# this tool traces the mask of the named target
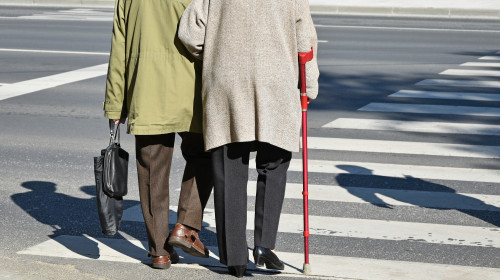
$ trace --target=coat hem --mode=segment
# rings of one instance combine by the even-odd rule
[[[174,126],[170,126],[167,128],[151,129],[131,128],[129,125],[127,131],[128,134],[137,135],[155,135],[173,133],[185,132],[202,133],[202,131],[200,128],[199,130],[190,128],[191,124],[187,124],[189,125]]]
[[[205,149],[207,151],[217,148],[221,146],[233,143],[251,142],[254,141],[264,142],[280,148],[286,150],[290,152],[299,152],[300,150],[300,146],[298,142],[297,141],[297,145],[286,145],[283,143],[279,143],[272,141],[267,141],[264,139],[241,139],[237,141],[233,141],[229,140],[215,143],[211,143],[210,145],[206,142],[208,139],[204,138],[206,144]]]

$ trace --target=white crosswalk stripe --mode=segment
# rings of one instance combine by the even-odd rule
[[[2,100],[42,90],[70,83],[101,76],[107,74],[108,63],[105,64],[97,65],[63,73],[53,75],[34,79],[11,84],[0,87],[0,100]]]
[[[390,164],[381,163],[359,162],[338,161],[316,160],[308,160],[308,172],[332,174],[349,174],[370,176],[372,175],[399,178],[417,178],[443,180],[452,180],[472,182],[500,182],[500,174],[498,170],[492,169],[462,168],[451,167],[429,166]],[[302,161],[297,159],[292,159],[289,170],[300,172],[302,171]]]
[[[500,77],[500,71],[488,70],[477,70],[457,69],[449,69],[439,73],[442,75],[447,75],[468,76],[483,76]]]
[[[439,99],[448,99],[459,100],[482,101],[500,101],[500,94],[482,93],[455,92],[428,91],[406,90],[401,90],[388,96],[393,97],[416,98]]]
[[[325,185],[319,185],[309,184],[309,200],[360,203],[378,203],[396,206],[423,207],[447,209],[455,209],[489,211],[500,211],[500,196],[496,195],[491,195],[464,193],[434,192],[377,188],[368,188],[349,186]],[[302,184],[287,183],[286,199],[302,199]],[[248,196],[255,196],[256,192],[256,181],[249,182],[247,190]]]
[[[500,60],[500,56],[483,56],[485,57],[481,57],[478,59],[485,60]]]
[[[485,107],[465,106],[443,105],[412,104],[390,103],[371,103],[359,109],[361,111],[391,112],[411,113],[420,114],[444,114],[461,115],[484,116],[500,117],[500,108],[494,107]]]
[[[454,245],[488,247],[500,248],[500,231],[495,231],[493,227],[480,227],[436,224],[428,223],[421,223],[347,218],[320,216],[314,216],[310,215],[310,234],[314,235],[377,239],[382,240],[399,240],[416,241],[429,243]],[[282,213],[279,226],[279,232],[300,234],[303,232],[302,215],[290,214]],[[124,213],[122,220],[126,221],[143,222],[142,214],[139,205],[127,209]],[[206,209],[204,216],[204,226],[215,227],[215,215],[213,209]],[[254,226],[254,212],[248,210],[247,215],[247,229],[252,230]],[[175,212],[177,207],[171,206],[169,221],[172,225],[177,221]],[[454,233],[451,239],[450,233]]]
[[[500,146],[465,145],[461,144],[432,143],[401,141],[375,140],[354,139],[315,137],[308,137],[308,149],[314,149],[344,151],[372,152],[381,153],[408,154],[457,157],[493,158],[500,158]]]
[[[445,180],[452,180],[474,182],[500,182],[500,174],[497,170],[491,169],[463,168],[432,166],[408,165],[364,162],[334,161],[322,160],[308,160],[308,172],[332,174],[347,174],[371,176],[372,175],[399,178],[415,178]],[[290,164],[289,171],[302,172],[302,161],[298,159],[292,159]],[[255,166],[255,161],[251,161],[250,166]]]
[[[397,279],[420,280],[422,275],[426,275],[426,279],[431,280],[453,279],[470,280],[495,280],[500,273],[500,269],[492,268],[410,262],[347,257],[310,254],[313,276],[334,277],[338,279],[361,279],[380,280],[395,279],[393,275],[397,275]],[[146,255],[147,241],[117,239],[95,238],[87,236],[72,236],[62,235],[19,252],[19,254],[99,260],[133,263],[147,262],[149,260]],[[175,266],[203,269],[219,267],[223,270],[222,266],[218,261],[218,251],[216,247],[208,247],[211,257],[206,259],[192,257],[180,251],[180,263]],[[280,252],[279,256],[285,264],[285,270],[280,274],[272,275],[285,277],[300,273],[299,267],[303,265],[303,255],[300,253]],[[248,268],[254,270],[258,270],[250,261]]]
[[[466,134],[489,135],[500,135],[500,125],[493,125],[470,123],[457,123],[435,122],[409,121],[405,121],[381,119],[366,119],[344,118],[340,118],[324,125],[323,128],[353,129],[366,130],[396,131],[409,132],[433,133],[450,134]]]
[[[426,79],[422,81],[417,83],[416,85],[431,86],[442,86],[463,87],[467,87],[496,88],[500,88],[500,82],[498,81],[486,81],[464,80],[457,80],[437,79]]]
[[[462,66],[479,67],[500,67],[500,63],[496,63],[482,62],[468,62],[460,65]]]

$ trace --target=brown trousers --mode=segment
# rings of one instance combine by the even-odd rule
[[[169,181],[175,138],[175,133],[158,135],[136,135],[136,160],[138,173],[140,202],[146,226],[149,246],[149,253],[154,256],[167,255],[169,228]],[[186,163],[182,181],[177,214],[178,222],[201,231],[203,211],[210,196],[213,186],[210,153],[204,151],[203,134],[186,132],[178,134],[182,137],[181,150]]]

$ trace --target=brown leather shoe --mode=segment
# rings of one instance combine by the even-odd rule
[[[152,256],[152,267],[158,269],[166,269],[170,268],[171,264],[170,256]]]
[[[197,257],[208,258],[209,254],[208,250],[200,240],[198,234],[195,230],[192,230],[181,224],[177,223],[174,228],[169,238],[168,244],[180,248],[185,252],[189,254]]]

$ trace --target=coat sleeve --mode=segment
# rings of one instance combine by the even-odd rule
[[[125,59],[125,35],[126,31],[123,0],[116,0],[112,35],[110,56],[107,77],[105,99],[103,108],[105,112],[105,117],[112,119],[118,119],[127,117],[126,94],[125,71],[126,70]]]
[[[193,0],[185,10],[182,16],[179,24],[178,37],[193,56],[199,60],[203,60],[203,49],[205,41],[205,34],[208,15],[209,0]]]
[[[296,0],[296,24],[297,48],[298,52],[309,52],[313,47],[313,59],[306,63],[306,78],[307,94],[310,99],[315,99],[317,96],[319,87],[318,84],[319,72],[317,60],[317,34],[310,13],[308,0]]]

